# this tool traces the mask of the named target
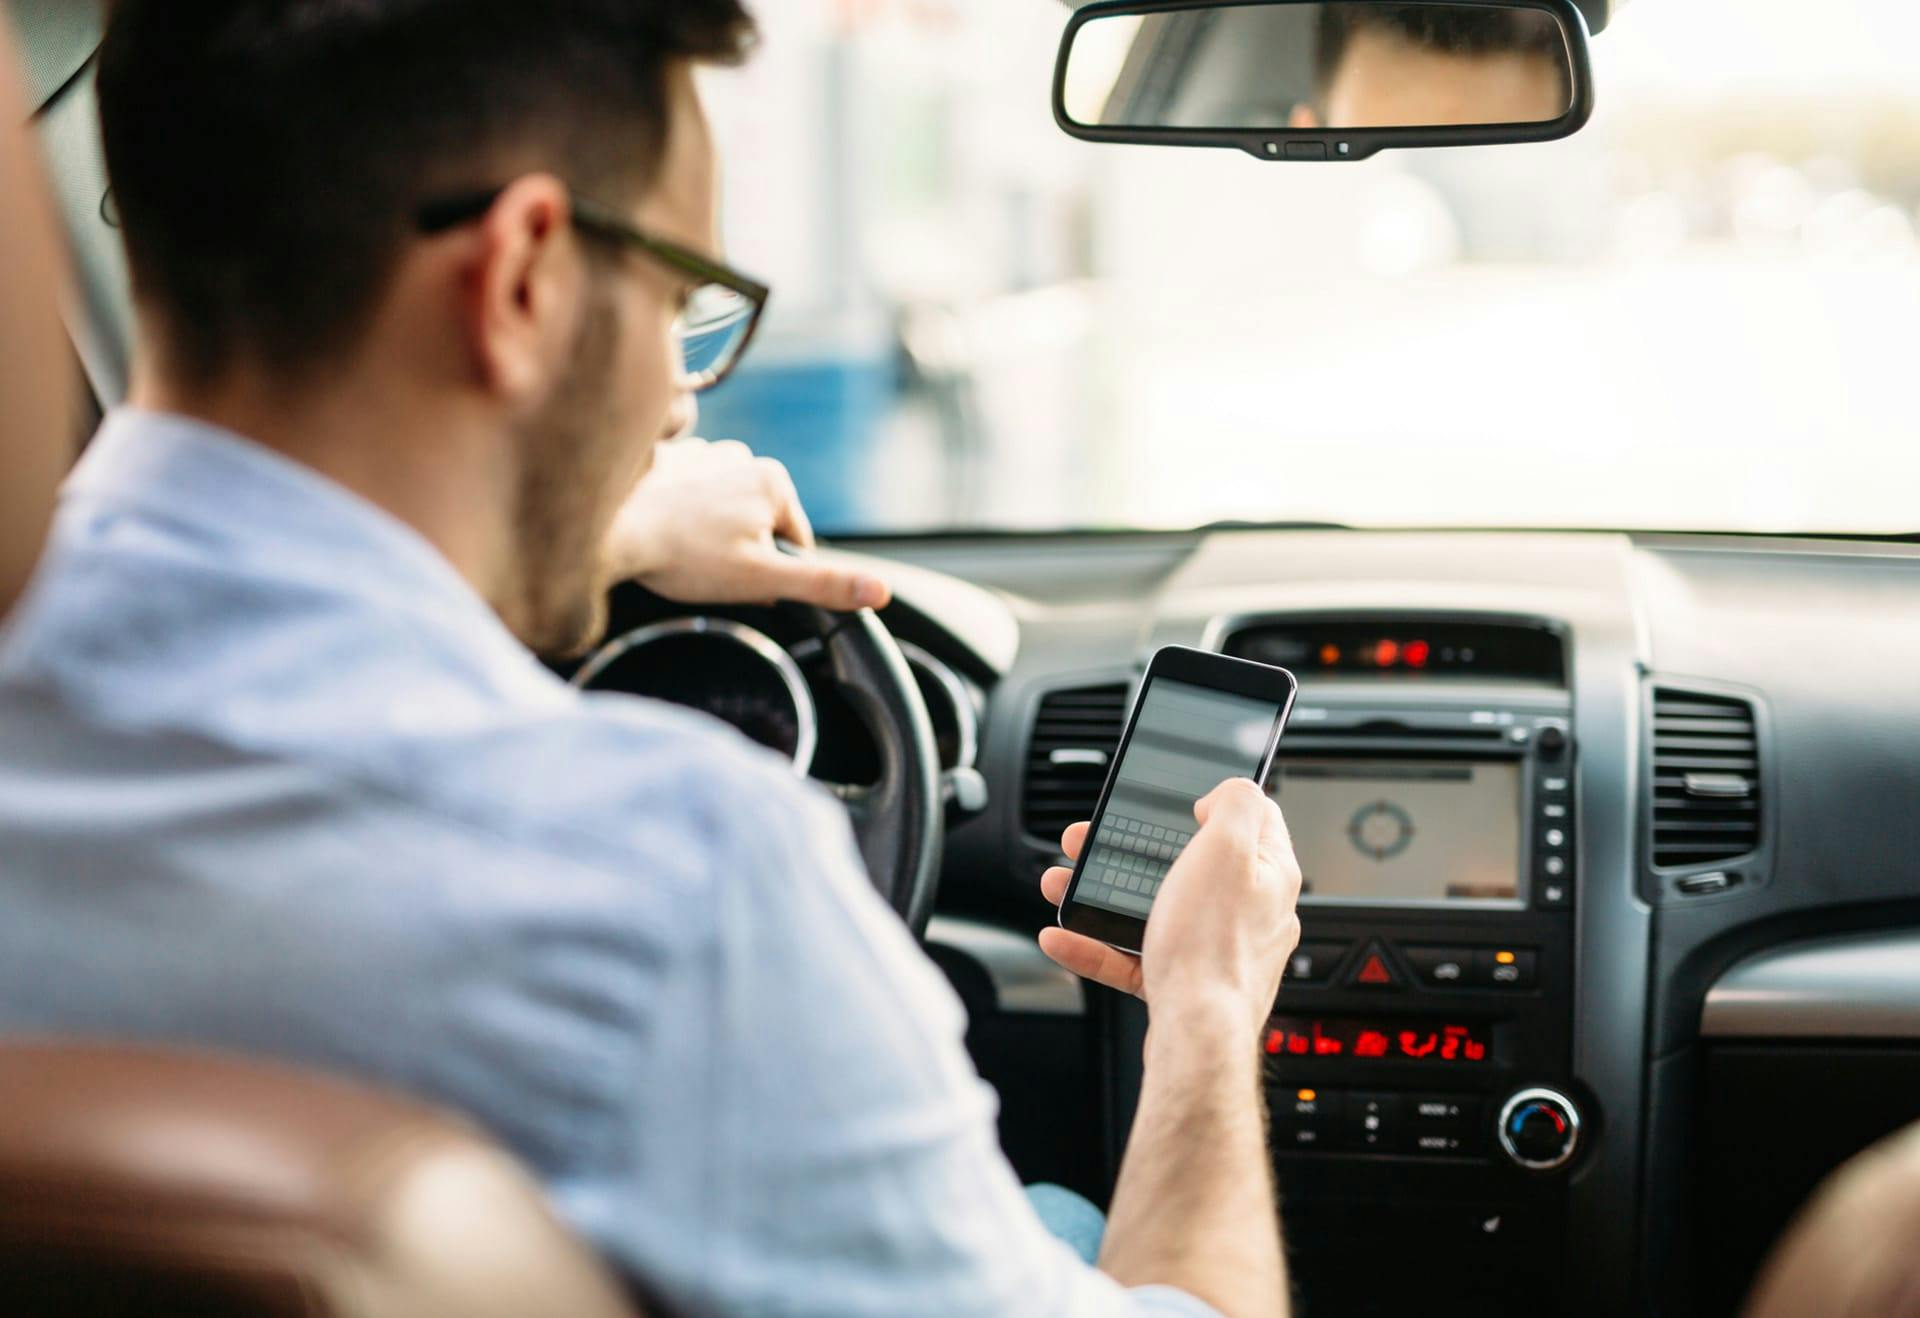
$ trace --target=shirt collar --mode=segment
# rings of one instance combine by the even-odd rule
[[[435,546],[410,526],[326,476],[255,441],[194,417],[125,407],[111,411],[62,491],[62,507],[86,523],[127,514],[193,541],[238,573],[313,586],[333,594],[378,602],[407,614],[416,626],[433,621],[459,649],[493,676],[493,685],[526,694],[550,694],[555,680],[507,629],[484,599]]]
[[[414,608],[428,603],[499,622],[487,604],[436,547],[406,523],[311,468],[224,428],[188,416],[120,407],[109,414],[64,488],[62,502],[131,512],[242,551],[249,566],[304,577],[320,572],[330,581],[359,592],[404,598]]]

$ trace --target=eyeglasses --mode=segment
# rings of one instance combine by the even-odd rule
[[[684,247],[649,234],[607,207],[576,195],[571,201],[572,222],[582,233],[643,252],[696,284],[677,322],[675,332],[682,348],[685,386],[693,393],[706,392],[730,377],[752,341],[771,295],[770,287]],[[500,196],[500,189],[427,203],[416,215],[417,227],[424,234],[442,234],[482,218]]]

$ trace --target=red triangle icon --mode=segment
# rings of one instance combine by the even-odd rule
[[[1395,982],[1393,976],[1380,953],[1374,952],[1368,956],[1357,977],[1357,983],[1365,985],[1390,985]]]

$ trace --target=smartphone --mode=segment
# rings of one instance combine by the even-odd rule
[[[1296,678],[1285,669],[1182,647],[1159,650],[1147,668],[1059,914],[1059,925],[1136,954],[1142,945],[1147,917],[1166,874],[1195,831],[1194,805],[1225,781],[1242,776],[1264,785],[1297,693]]]

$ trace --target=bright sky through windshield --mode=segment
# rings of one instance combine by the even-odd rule
[[[1600,107],[1588,131],[1560,144],[1385,154],[1360,166],[1271,166],[1235,153],[1082,145],[1057,132],[1047,108],[1052,56],[1067,11],[1052,0],[877,0],[844,9],[821,0],[781,0],[760,68],[715,96],[729,159],[730,226],[737,255],[783,290],[755,378],[715,401],[708,420],[789,461],[822,525],[835,530],[1190,525],[1223,518],[1389,525],[1514,525],[1883,532],[1920,530],[1920,411],[1911,384],[1920,313],[1920,8],[1897,0],[1635,0],[1594,43]]]

